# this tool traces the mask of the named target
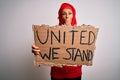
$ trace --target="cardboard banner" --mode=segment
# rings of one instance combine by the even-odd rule
[[[84,25],[71,27],[69,26],[58,26],[40,25],[33,25],[34,38],[35,44],[36,45],[38,46],[40,50],[39,55],[35,55],[35,65],[39,66],[39,65],[43,64],[51,66],[55,66],[70,65],[92,65],[93,57],[94,57],[95,43],[97,37],[98,29],[90,25]]]

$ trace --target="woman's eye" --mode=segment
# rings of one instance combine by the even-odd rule
[[[62,15],[66,15],[66,13],[62,13]]]
[[[70,16],[72,13],[69,13]]]

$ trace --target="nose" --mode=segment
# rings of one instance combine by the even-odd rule
[[[66,18],[68,18],[68,14],[66,14]]]

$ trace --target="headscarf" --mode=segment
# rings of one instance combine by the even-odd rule
[[[71,4],[67,3],[63,3],[60,8],[58,12],[59,25],[64,25],[65,22],[64,21],[62,18],[62,13],[63,9],[71,9],[73,13],[73,16],[71,24],[73,26],[77,24],[76,17],[76,10],[75,9]]]

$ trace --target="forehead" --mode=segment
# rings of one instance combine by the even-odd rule
[[[63,12],[73,12],[71,11],[73,10],[69,9],[66,8],[61,11]]]

